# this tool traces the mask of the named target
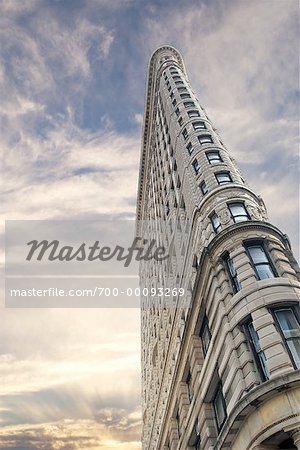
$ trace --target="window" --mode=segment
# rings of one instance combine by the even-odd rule
[[[227,415],[226,409],[226,405],[222,390],[222,386],[220,382],[216,391],[215,396],[213,400],[213,404],[215,413],[215,415],[217,426],[218,431],[220,431],[226,419]]]
[[[188,133],[186,128],[184,128],[183,132],[182,130],[182,135],[185,140],[188,138]]]
[[[227,254],[224,256],[224,260],[226,267],[234,293],[237,293],[242,288],[238,278],[237,273],[229,254]]]
[[[186,148],[187,148],[188,151],[190,155],[191,155],[194,150],[192,145],[191,142],[189,142]]]
[[[182,93],[184,94],[180,94],[180,96],[182,99],[191,98],[191,95],[187,93]]]
[[[202,181],[199,186],[200,189],[203,195],[207,194],[208,190],[207,186],[205,182],[206,181]]]
[[[223,162],[223,161],[220,155],[219,151],[211,151],[206,153],[207,158],[210,164],[217,164]]]
[[[246,221],[250,219],[250,218],[246,209],[243,202],[237,202],[236,203],[232,203],[228,204],[231,215],[235,223]]]
[[[184,105],[186,109],[193,107],[195,107],[195,103],[191,101],[186,101],[188,102],[184,102]]]
[[[172,75],[179,75],[179,73],[175,70],[171,70],[170,73]]]
[[[172,87],[170,85],[168,88],[169,93],[170,92],[171,92]]]
[[[179,108],[176,108],[175,112],[178,117],[180,113]]]
[[[207,317],[205,316],[202,326],[200,330],[200,334],[199,335],[201,339],[202,347],[204,356],[206,355],[208,350],[211,339],[211,334],[209,326]]]
[[[300,369],[300,323],[295,311],[291,306],[287,308],[280,308],[273,311],[274,314],[287,348],[293,362],[295,368]]]
[[[256,273],[258,279],[261,280],[275,277],[275,273],[272,266],[267,254],[262,243],[249,243],[245,245],[251,261]]]
[[[189,118],[201,117],[200,116],[200,114],[198,110],[190,110],[192,111],[188,111],[188,114]]]
[[[221,227],[220,219],[219,218],[217,214],[215,213],[213,213],[210,218],[211,218],[211,220],[213,227],[214,230],[217,234],[220,231]]]
[[[179,408],[177,409],[176,418],[177,425],[178,437],[182,436],[181,435],[180,416],[179,412]]]
[[[191,402],[193,397],[192,380],[192,375],[190,369],[189,369],[185,380],[187,385],[188,391],[188,395],[190,403]]]
[[[180,80],[180,76],[178,75],[174,75],[173,78],[173,80]]]
[[[187,88],[184,86],[180,87],[178,87],[178,92],[187,92]]]
[[[188,446],[191,447],[196,450],[201,450],[201,444],[200,429],[198,421],[196,421],[191,435],[188,442]]]
[[[195,131],[199,131],[207,128],[206,127],[206,126],[204,122],[202,121],[197,121],[199,122],[194,122],[193,125],[193,127]]]
[[[223,185],[232,182],[232,180],[231,176],[229,172],[219,172],[215,174],[217,181],[219,185]]]
[[[196,175],[198,175],[200,172],[200,166],[197,159],[195,159],[192,163],[192,165],[194,169]]]
[[[179,125],[182,126],[183,122],[183,118],[181,116],[178,120]]]
[[[252,351],[254,355],[256,364],[263,381],[264,381],[268,380],[270,376],[266,358],[264,353],[261,348],[258,335],[253,325],[252,321],[247,324],[246,325],[246,332]]]
[[[213,143],[213,140],[211,135],[200,135],[202,136],[198,136],[198,139],[201,145]]]
[[[170,98],[173,99],[174,97],[174,93],[173,92],[170,94]]]
[[[176,99],[175,98],[172,102],[172,105],[175,107],[177,103]]]
[[[177,81],[176,80],[175,85],[182,85],[185,83],[181,80]]]

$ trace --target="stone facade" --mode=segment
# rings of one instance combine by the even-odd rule
[[[142,330],[143,450],[219,450],[300,449],[300,370],[299,269],[290,249],[288,238],[269,222],[264,202],[246,183],[237,166],[190,86],[181,55],[173,47],[165,46],[153,53],[149,64],[137,209],[137,232],[144,238],[152,237],[169,248],[170,258],[161,262],[150,260],[141,264],[140,277],[143,290],[141,316]],[[184,296],[179,295],[179,288],[183,288]]]

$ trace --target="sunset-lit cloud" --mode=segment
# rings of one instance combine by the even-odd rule
[[[250,186],[265,199],[271,221],[289,234],[296,254],[298,246],[298,110],[298,6],[295,0],[211,0],[180,1],[138,0],[22,0],[0,0],[1,50],[0,84],[2,95],[0,108],[1,122],[0,146],[2,153],[1,184],[3,217],[7,219],[87,219],[135,217],[135,209],[147,63],[152,50],[164,44],[174,45],[182,53],[192,87],[242,170]],[[140,311],[133,309],[92,310],[84,309],[70,310],[2,309],[0,320],[0,449],[75,450],[140,449],[141,416],[140,399]]]

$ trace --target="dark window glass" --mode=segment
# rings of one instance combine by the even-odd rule
[[[172,105],[175,107],[177,103],[176,99],[175,98],[172,102]]]
[[[206,355],[208,350],[211,339],[211,333],[210,331],[207,317],[204,318],[203,324],[200,331],[200,337],[201,339],[204,356]]]
[[[228,205],[232,217],[235,223],[249,220],[249,216],[247,211],[243,203],[241,202],[237,202],[235,203],[231,203]]]
[[[180,113],[179,108],[176,108],[175,112],[178,117]]]
[[[215,213],[213,213],[211,217],[211,221],[213,226],[214,231],[217,233],[221,230],[221,225],[220,220],[217,214]]]
[[[213,400],[213,404],[214,408],[218,431],[220,431],[225,421],[227,416],[225,400],[223,395],[222,388],[221,384],[219,384],[214,398]]]
[[[198,136],[198,139],[201,145],[213,143],[213,140],[211,135],[200,135],[202,136]]]
[[[264,353],[261,348],[259,338],[257,333],[254,327],[252,322],[251,322],[246,325],[248,337],[255,359],[257,365],[260,373],[263,380],[264,381],[268,380],[270,376],[268,367],[267,360]]]
[[[300,326],[298,318],[293,308],[282,308],[274,310],[274,313],[287,347],[291,356],[293,362],[296,368],[300,370]]]
[[[184,139],[187,139],[188,135],[187,129],[186,128],[182,131],[182,135]]]
[[[181,116],[178,121],[178,122],[181,127],[183,123],[183,119]]]
[[[189,118],[201,117],[200,116],[200,112],[197,110],[190,110],[192,111],[188,111],[188,114]]]
[[[196,450],[201,450],[201,445],[200,428],[198,422],[199,421],[197,421],[194,426],[193,430],[188,442],[189,447],[191,447]]]
[[[190,143],[192,142],[188,143],[187,147],[186,147],[190,155],[192,154],[193,150],[194,150],[192,144]]]
[[[223,161],[220,155],[219,151],[211,151],[206,153],[208,160],[210,164],[217,164],[223,162]]]
[[[229,172],[219,172],[215,174],[218,184],[221,185],[233,182]]]
[[[206,185],[205,181],[202,181],[202,182],[199,186],[203,195],[205,195],[208,191],[207,185]]]
[[[230,278],[230,279],[234,292],[235,293],[241,290],[241,285],[238,279],[237,273],[232,261],[228,253],[224,258],[224,263],[225,261],[227,271]]]
[[[194,170],[197,176],[200,172],[200,166],[197,159],[195,159],[192,163]]]
[[[256,272],[258,279],[261,280],[275,277],[275,273],[272,267],[266,252],[262,243],[258,243],[256,244],[246,244],[246,248]]]
[[[188,102],[184,102],[184,105],[186,109],[193,107],[195,107],[195,103],[191,101],[186,101]]]
[[[173,80],[180,80],[180,76],[179,75],[175,75],[174,77],[173,75]]]
[[[190,94],[186,93],[182,93],[184,94],[180,94],[180,96],[182,99],[191,98]]]
[[[192,401],[193,396],[192,381],[192,377],[190,369],[189,370],[186,378],[186,382],[188,390],[188,394],[190,402]]]
[[[199,122],[194,122],[193,125],[193,127],[195,131],[199,131],[207,128],[206,127],[206,126],[204,122],[202,121],[197,121]]]

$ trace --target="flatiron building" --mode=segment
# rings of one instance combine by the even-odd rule
[[[154,52],[149,62],[143,131],[137,207],[137,232],[140,237],[153,238],[168,249],[168,258],[160,260],[152,259],[142,262],[140,267],[141,303],[143,436],[143,450],[241,450],[300,449],[300,371],[299,268],[293,256],[288,237],[269,222],[263,199],[247,184],[236,163],[191,87],[180,52],[169,46],[164,46]]]

